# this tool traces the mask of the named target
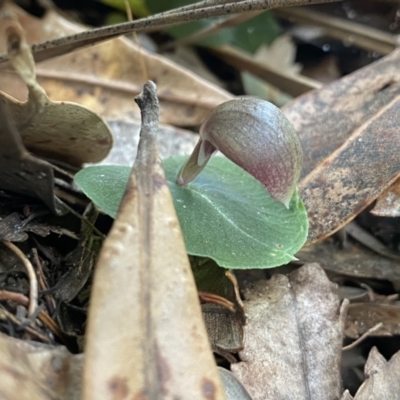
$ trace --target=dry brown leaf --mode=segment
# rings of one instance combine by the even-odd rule
[[[53,170],[50,164],[31,155],[24,147],[6,106],[0,100],[0,188],[31,197],[38,198],[44,202],[53,213],[60,215],[66,214],[67,210],[63,203],[54,195],[54,179]]]
[[[296,47],[292,39],[287,35],[280,35],[270,46],[262,45],[253,56],[254,61],[274,70],[282,72],[290,77],[290,75],[299,75],[301,70],[302,65],[295,63]],[[244,71],[241,74],[243,84],[246,94],[261,98],[271,102],[280,107],[290,101],[292,97],[282,92],[274,86],[271,85],[272,82],[265,81],[248,72]]]
[[[139,108],[132,106],[132,98],[139,93],[145,80],[142,65],[138,60],[143,57],[150,79],[156,81],[159,87],[158,94],[160,101],[160,122],[168,124],[182,126],[199,125],[212,109],[219,104],[232,98],[230,94],[187,70],[160,56],[149,53],[126,38],[117,38],[95,46],[40,63],[37,69],[38,80],[51,99],[55,98],[78,102],[105,118],[127,118],[140,120]],[[24,28],[31,44],[83,31],[83,27],[69,22],[52,10],[42,19],[35,18],[9,4],[13,12],[17,13],[19,21]],[[0,89],[19,99],[25,99],[25,94],[15,87],[15,76],[2,72],[0,79]]]
[[[357,392],[353,400],[397,400],[400,398],[399,387],[400,365],[400,352],[395,353],[389,361],[384,358],[374,346],[370,352],[364,371],[366,376],[366,379]]]
[[[2,21],[2,29],[7,43],[8,53],[11,62],[20,77],[27,87],[29,95],[28,100],[22,103],[4,93],[0,92],[0,101],[6,104],[27,149],[39,155],[77,165],[87,162],[98,162],[106,156],[112,146],[112,136],[107,126],[101,118],[91,111],[77,104],[66,102],[56,102],[50,101],[42,87],[36,82],[35,65],[31,51],[24,37],[21,26],[16,21],[10,19]]]
[[[0,399],[5,400],[51,400],[57,399],[68,400],[75,400],[80,398],[83,355],[72,355],[62,346],[51,346],[38,343],[19,340],[0,333],[0,374],[1,378],[0,393]]]
[[[267,282],[260,281],[252,290],[247,292],[245,305],[247,309],[248,323],[245,327],[245,348],[240,354],[242,361],[230,368],[245,386],[254,400],[278,399],[319,399],[323,400],[339,398],[341,391],[340,363],[342,340],[342,332],[347,302],[340,304],[336,286],[330,282],[318,264],[307,264],[287,277],[283,275],[275,275]]]
[[[238,49],[228,46],[222,46],[211,50],[224,61],[242,70],[247,71],[262,79],[263,79],[272,84],[284,92],[293,96],[297,96],[322,86],[318,82],[306,77],[298,75],[294,75],[290,72],[280,70],[266,65],[258,61],[255,61],[251,55]]]
[[[355,303],[349,305],[348,312],[346,319],[345,334],[348,337],[356,339],[378,324],[378,323],[382,323],[381,327],[373,332],[373,336],[385,336],[400,335],[400,304],[370,303]]]
[[[143,95],[137,100],[141,104],[143,119],[138,155],[118,215],[102,249],[95,273],[87,333],[86,359],[84,368],[83,399],[147,398],[152,399],[224,399],[223,390],[208,341],[194,282],[171,197],[160,162],[154,136],[158,128],[157,121],[158,113],[154,85],[150,83],[145,86]]]
[[[371,211],[371,213],[377,216],[388,217],[400,217],[400,179],[398,179],[381,194],[378,198],[376,203],[374,207]]]
[[[399,262],[382,256],[358,244],[354,244],[341,248],[332,240],[326,240],[322,242],[303,247],[295,256],[303,262],[319,262],[324,269],[348,276],[359,278],[369,278],[393,281],[400,280],[400,273]]]
[[[396,50],[389,56],[319,90],[305,95],[284,107],[284,111],[300,136],[305,154],[304,160],[303,177],[300,183],[301,196],[308,210],[310,223],[309,242],[321,240],[339,229],[353,218],[382,193],[400,174],[400,137],[397,133],[400,113],[400,72],[398,66],[400,50]]]

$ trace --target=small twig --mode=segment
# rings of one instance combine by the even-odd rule
[[[222,306],[227,309],[233,313],[235,313],[236,312],[235,305],[230,301],[223,297],[216,294],[205,292],[199,291],[198,294],[200,300],[202,304],[208,303],[217,304]]]
[[[38,317],[41,322],[47,326],[49,330],[53,332],[59,339],[66,343],[66,339],[65,336],[61,330],[51,318],[46,311],[40,310]],[[0,301],[8,301],[6,300],[12,301],[25,307],[28,307],[29,303],[29,299],[25,295],[9,291],[4,290],[0,290]]]
[[[388,258],[396,261],[400,261],[400,254],[395,253],[388,248],[374,236],[359,226],[355,221],[352,221],[344,227],[346,233],[352,237],[360,243],[377,253]]]
[[[391,34],[369,26],[330,15],[326,15],[322,13],[310,9],[300,8],[295,8],[291,9],[282,9],[274,11],[274,15],[299,24],[321,27],[327,35],[340,40],[353,46],[363,48],[369,51],[374,51],[384,55],[388,54],[396,48],[399,39],[399,35]]]
[[[100,238],[105,239],[106,236],[100,231],[84,216],[75,211],[73,208],[66,204],[65,205],[66,209],[73,215],[85,223],[91,228],[93,229],[93,230]]]
[[[0,301],[12,301],[23,306],[28,307],[29,303],[29,299],[24,295],[20,293],[10,291],[6,290],[0,290]]]
[[[382,321],[371,328],[367,330],[364,334],[350,344],[342,348],[342,351],[347,351],[355,347],[373,333],[381,328],[383,324]]]
[[[49,287],[45,276],[43,270],[42,264],[41,262],[36,248],[32,248],[32,250],[35,262],[37,267],[40,286],[40,290],[43,291],[47,290]],[[44,296],[47,304],[48,309],[50,313],[54,312],[55,306],[55,302],[54,298],[50,295],[48,294]]]
[[[69,36],[49,41],[32,46],[32,51],[36,61],[43,61],[47,59],[69,53],[83,47],[91,45],[135,31],[151,28],[156,28],[160,29],[193,21],[219,16],[236,14],[244,12],[252,12],[260,10],[266,10],[281,7],[286,7],[334,2],[343,0],[245,0],[235,1],[231,0],[231,2],[220,1],[203,3],[202,8],[186,9],[179,9],[130,22],[94,29]],[[8,55],[0,55],[0,63],[8,60]]]
[[[30,326],[22,326],[22,323],[12,314],[2,307],[0,310],[0,315],[2,314],[1,313],[13,323],[18,326],[22,328],[25,331],[29,333],[37,338],[42,341],[49,344],[51,343],[51,340],[46,336],[32,327]]]
[[[28,315],[31,316],[35,311],[38,306],[38,284],[36,275],[33,266],[29,260],[21,250],[11,242],[3,241],[4,245],[8,247],[12,251],[13,251],[22,262],[26,268],[29,280],[30,285],[29,294],[29,300]]]

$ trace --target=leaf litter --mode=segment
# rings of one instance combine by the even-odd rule
[[[397,378],[399,375],[398,369],[397,367],[398,353],[392,356],[392,358],[390,361],[386,361],[379,353],[376,349],[373,349],[370,354],[369,361],[365,367],[365,370],[367,377],[366,381],[355,396],[356,399],[367,398],[362,396],[367,396],[370,398],[392,398],[393,395],[394,394],[399,392],[397,385],[398,380]],[[341,249],[340,245],[346,246],[344,241],[341,245],[340,240],[338,238],[339,236],[332,239],[331,238],[331,243],[333,243],[333,249],[337,251],[333,251],[330,253],[330,257],[331,255],[337,253],[341,253]],[[376,256],[376,262],[374,263],[370,262],[371,266],[375,271],[373,276],[376,280],[376,278],[380,279],[380,275],[379,277],[380,272],[379,267],[378,269],[377,264],[379,264],[380,260],[386,261],[382,256],[378,256],[374,255]],[[390,97],[392,89],[395,93],[396,87],[396,85],[393,85],[389,84],[389,85],[386,89],[384,84],[382,87],[382,91],[384,92],[384,96],[388,95]],[[116,388],[117,393],[123,393],[126,388],[125,386],[121,384],[121,381],[113,381],[113,385],[115,383],[114,387]],[[389,268],[392,268],[387,274],[388,277],[393,280],[393,284],[395,284],[397,279],[396,278],[394,266],[397,263],[393,263],[393,265]],[[255,354],[254,359],[255,364],[260,359],[265,356],[265,350],[263,351],[259,351]],[[320,235],[328,235],[332,233],[332,231],[339,227],[337,226],[343,223],[343,216],[341,220],[339,217],[339,223],[337,224],[333,230],[329,228],[325,233],[325,231]],[[320,302],[314,307],[318,310],[324,308],[326,300],[325,298],[321,298]],[[338,368],[337,370],[334,370],[334,374],[330,374],[332,375],[331,386],[329,387],[336,387],[336,379],[337,377],[336,372],[338,372]],[[296,100],[297,103],[298,101],[299,106],[299,110],[302,110],[302,101],[308,97],[304,97]],[[308,386],[303,383],[308,381],[306,379],[300,380],[302,379],[298,379],[298,376],[294,376],[302,383],[299,385],[304,387]],[[382,182],[382,190],[385,185],[388,186],[390,182],[390,178],[386,178],[386,183]],[[350,398],[352,398],[349,393],[344,393],[342,398],[352,399]],[[350,215],[354,215],[358,214],[360,210],[359,209],[351,211]],[[247,339],[243,352],[246,352],[246,348],[249,344],[253,344]],[[281,355],[281,354],[285,355],[286,349],[285,347],[282,347],[279,354]],[[272,320],[276,317],[273,317],[269,314],[268,313],[266,321]],[[358,336],[364,332],[362,331],[358,331],[351,337],[354,337]],[[393,305],[389,305],[383,306],[384,305],[379,305],[378,309],[385,309],[385,307],[388,307]],[[309,266],[305,267],[302,267],[305,269],[310,268],[314,268],[314,272],[315,274],[315,269],[318,269],[318,267],[314,266],[311,267]],[[275,277],[272,282],[275,280],[279,281],[279,279],[284,279],[284,277],[275,276]],[[344,272],[344,276],[343,274],[342,280],[338,280],[338,282],[343,282],[343,278],[343,277],[347,277],[347,272]],[[319,387],[316,383],[315,390],[318,391],[323,385]],[[373,92],[371,95],[371,99],[372,103],[370,104],[373,104],[374,99]],[[244,329],[248,329],[251,331],[252,328],[250,322],[247,328]],[[19,352],[17,357],[21,357],[22,360],[25,357],[21,354]],[[335,298],[336,299],[333,303],[338,305],[340,301]],[[266,381],[270,384],[269,380],[274,380],[274,378],[271,379],[271,375],[267,377],[270,378]],[[110,317],[109,316],[114,310],[114,309],[109,313],[107,314],[106,319]],[[324,123],[318,122],[313,126],[321,125],[320,126]],[[324,156],[323,160],[327,157],[331,156],[330,155],[330,151],[328,154]],[[297,350],[297,352],[301,352],[301,346],[295,350]],[[319,383],[321,382],[317,379],[316,379],[312,381],[314,382]],[[386,75],[385,75],[387,71],[382,73],[383,78],[384,77],[388,76]],[[325,357],[328,353],[332,355],[329,351],[325,351]],[[360,96],[360,103],[358,104],[362,104],[363,100],[364,101]],[[390,323],[394,322],[390,319],[390,312],[389,315],[389,323]],[[340,352],[341,351],[337,352],[336,357],[340,356]],[[317,103],[319,99],[314,99],[313,101]],[[354,115],[359,116],[359,113],[354,112]],[[303,371],[299,376],[304,377]],[[362,117],[367,119],[367,120],[372,118],[369,117]],[[379,317],[378,316],[377,321],[382,319],[383,318]],[[339,392],[338,396],[340,397],[340,384],[339,387]],[[327,260],[329,256],[325,256],[325,261]],[[381,66],[384,70],[384,64],[382,65],[381,63],[380,68]],[[349,266],[353,262],[349,260]],[[379,289],[376,285],[375,288],[376,290],[380,290]],[[288,386],[287,385],[287,382],[285,380],[284,385]],[[357,128],[357,126],[356,126],[352,128],[353,130]],[[328,304],[332,307],[332,302]],[[231,367],[234,371],[235,367],[235,366]],[[317,92],[314,93],[324,93],[319,91]],[[329,100],[329,96],[327,93],[326,95]],[[321,148],[326,147],[321,145],[320,145]],[[297,273],[292,273],[294,274],[289,276],[292,276],[296,274]],[[285,293],[284,289],[282,289],[282,292]],[[345,120],[348,122],[346,118],[342,118]],[[336,263],[340,266],[340,262]],[[371,304],[371,306],[375,306],[377,305]],[[337,305],[336,310],[337,311],[338,311],[338,307]],[[321,339],[324,339],[323,334]],[[249,387],[249,392],[252,393],[250,389]],[[375,70],[376,73],[380,71]],[[271,305],[267,306],[265,307],[271,307]],[[387,104],[386,100],[385,99],[385,104]],[[354,81],[357,81],[356,77]],[[377,111],[379,115],[379,113],[381,111]],[[319,244],[322,244],[326,242],[323,242]],[[364,257],[368,259],[368,256]],[[299,285],[300,288],[303,285]],[[327,293],[331,293],[328,290]],[[119,304],[115,306],[117,308]],[[375,253],[368,253],[370,254],[374,254]],[[282,334],[280,339],[281,339],[283,335]],[[366,201],[364,197],[364,202]],[[242,364],[243,362],[245,360],[242,360]],[[241,365],[240,363],[236,365]],[[303,366],[304,363],[300,365]],[[372,64],[371,69],[372,67],[374,64]],[[292,397],[287,397],[290,398],[294,398]],[[320,397],[323,398],[327,398],[325,397]],[[351,118],[349,119],[353,121]],[[362,275],[363,271],[361,271]],[[317,272],[316,275],[318,275],[319,276]],[[312,281],[312,279],[308,280]],[[316,295],[318,292],[314,294]],[[286,312],[289,310],[285,310]],[[395,333],[394,329],[393,331],[393,332]],[[374,110],[373,106],[372,109]],[[331,275],[328,276],[332,277]],[[122,319],[121,317],[120,322]],[[334,358],[335,360],[335,357],[331,357]],[[374,76],[374,74],[371,75]],[[347,93],[346,90],[345,93]],[[358,280],[357,283],[359,283]],[[305,286],[307,286],[306,283]],[[309,297],[312,298],[312,296]],[[330,298],[329,295],[328,298]],[[331,371],[328,372],[331,373]],[[281,388],[278,389],[281,390]],[[376,117],[371,117],[374,118]],[[347,140],[346,138],[345,141]],[[369,318],[368,316],[367,319]],[[330,350],[332,349],[327,349]],[[260,370],[262,369],[261,367]],[[264,397],[259,397],[262,398]],[[278,398],[280,397],[275,397]]]

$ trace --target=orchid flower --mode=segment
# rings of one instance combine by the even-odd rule
[[[182,186],[187,184],[197,177],[213,154],[218,150],[233,162],[249,173],[263,184],[273,198],[288,207],[300,177],[303,159],[303,154],[299,138],[291,124],[278,107],[266,101],[253,98],[238,98],[221,104],[215,108],[201,126],[199,140],[189,158],[179,172],[176,183]]]

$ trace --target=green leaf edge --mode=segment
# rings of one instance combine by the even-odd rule
[[[231,269],[267,269],[276,267],[287,264],[291,261],[297,260],[294,256],[300,249],[306,241],[309,227],[306,209],[296,190],[290,202],[290,209],[294,207],[297,208],[299,213],[304,215],[305,230],[304,237],[297,246],[289,246],[286,252],[279,250],[287,256],[287,260],[283,263],[273,264],[274,263],[267,264],[242,266],[232,265],[232,261],[222,259],[209,254],[192,250],[187,252],[191,255],[201,257],[205,257],[213,259],[220,267]],[[118,212],[119,206],[111,207],[101,205],[99,201],[94,201],[92,194],[90,189],[85,188],[85,184],[83,183],[85,174],[94,169],[98,170],[103,167],[107,168],[109,173],[114,168],[118,173],[119,177],[121,177],[121,171],[126,172],[126,183],[121,185],[121,180],[116,179],[115,181],[120,188],[118,190],[114,187],[114,191],[120,191],[122,197],[125,190],[130,175],[131,167],[116,165],[97,165],[95,166],[90,166],[79,171],[75,176],[74,180],[76,184],[86,195],[90,199],[101,209],[108,215],[115,219]],[[169,160],[176,159],[183,157],[177,156],[163,160],[163,164]],[[175,182],[167,181],[170,186],[171,194],[174,194],[171,185],[175,185]],[[259,184],[251,175],[245,173],[249,179],[253,179]],[[265,190],[266,196],[270,196],[267,190]],[[240,167],[235,166],[238,170],[243,171]],[[177,209],[176,210],[179,220],[179,213]],[[222,158],[230,163],[231,163],[228,159]],[[174,198],[174,204],[176,209],[176,203]]]

